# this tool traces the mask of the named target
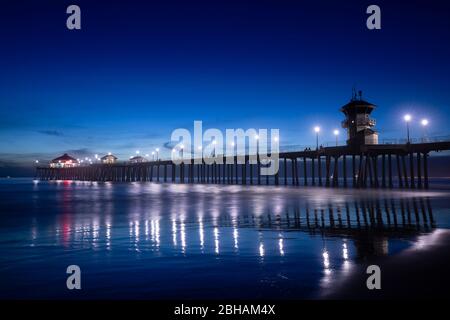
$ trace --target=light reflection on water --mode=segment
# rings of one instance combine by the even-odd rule
[[[8,279],[2,289],[0,296],[25,297],[74,297],[59,287],[46,286],[46,290],[37,292],[25,289],[40,283],[65,283],[65,265],[79,264],[86,278],[86,289],[83,297],[118,298],[227,298],[298,298],[311,296],[320,288],[328,285],[337,274],[351,272],[351,266],[371,257],[393,254],[410,246],[420,234],[431,232],[437,227],[448,227],[446,201],[449,195],[444,192],[361,191],[338,189],[164,184],[140,183],[46,182],[0,184],[2,223],[2,233],[0,237],[1,275]],[[41,274],[24,282],[23,275],[30,268]]]

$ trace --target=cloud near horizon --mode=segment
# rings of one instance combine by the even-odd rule
[[[54,136],[64,136],[64,135],[61,131],[53,130],[39,130],[38,132],[45,135]]]

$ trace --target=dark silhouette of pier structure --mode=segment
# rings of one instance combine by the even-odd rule
[[[272,176],[261,176],[260,171],[263,164],[258,154],[256,163],[252,163],[250,155],[240,156],[246,160],[242,163],[238,163],[238,156],[223,156],[221,161],[207,161],[203,159],[197,162],[192,159],[176,165],[172,160],[160,160],[135,163],[94,164],[67,168],[51,167],[37,167],[36,178],[44,180],[114,181],[119,182],[145,181],[216,184],[269,185],[277,185],[371,188],[396,188],[425,189],[429,188],[428,161],[430,153],[450,150],[450,139],[432,142],[424,141],[417,143],[406,142],[395,144],[378,144],[378,134],[374,129],[375,121],[368,116],[375,109],[375,105],[363,100],[360,92],[359,97],[355,94],[350,102],[341,108],[346,117],[342,124],[347,130],[348,138],[345,146],[323,147],[312,149],[286,151],[280,150],[278,158],[280,170]]]
[[[329,147],[311,151],[283,152],[279,153],[280,169],[274,176],[264,176],[260,175],[261,162],[254,164],[249,163],[249,156],[245,156],[245,164],[237,164],[237,157],[234,157],[234,164],[219,163],[207,164],[194,164],[194,159],[189,163],[174,164],[171,160],[152,161],[135,164],[122,163],[112,164],[98,164],[69,168],[37,167],[37,178],[43,180],[113,181],[120,182],[145,181],[192,183],[200,183],[258,185],[266,184],[278,185],[311,186],[371,188],[403,188],[420,189],[429,187],[428,166],[428,159],[430,152],[437,152],[450,149],[450,142],[429,143],[393,145],[371,145],[364,146],[357,150],[347,146]]]

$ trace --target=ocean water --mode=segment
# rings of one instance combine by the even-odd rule
[[[235,186],[141,183],[108,183],[64,181],[38,182],[31,179],[0,179],[0,299],[191,299],[260,298],[283,299],[316,298],[342,274],[349,273],[359,264],[398,253],[416,243],[421,235],[434,232],[440,228],[450,228],[450,191],[446,188],[424,191],[330,189],[315,187]],[[81,270],[81,290],[68,290],[66,286],[68,265],[78,265]],[[440,181],[442,187],[447,181]]]

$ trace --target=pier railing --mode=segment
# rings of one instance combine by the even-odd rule
[[[410,143],[414,144],[425,143],[447,142],[450,141],[450,135],[442,135],[444,136],[440,136],[426,137],[426,136],[418,138],[411,138],[410,137],[409,142]],[[384,139],[382,140],[382,144],[404,144],[408,143],[408,140],[408,139],[404,138],[402,138],[398,139],[394,138],[392,139]]]

